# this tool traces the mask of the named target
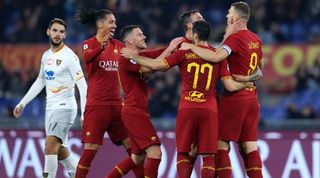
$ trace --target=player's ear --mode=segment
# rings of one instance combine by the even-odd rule
[[[50,29],[48,27],[47,32],[48,37],[50,34]]]

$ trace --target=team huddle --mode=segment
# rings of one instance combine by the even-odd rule
[[[149,50],[145,41],[146,37],[138,25],[129,25],[121,29],[119,41],[113,38],[116,28],[116,18],[110,10],[94,10],[79,9],[76,15],[76,20],[83,24],[95,25],[96,29],[96,35],[84,41],[82,45],[82,51],[87,83],[78,58],[63,42],[66,36],[66,25],[64,21],[56,18],[51,21],[47,31],[50,41],[50,49],[43,54],[38,78],[14,110],[14,116],[19,117],[27,104],[45,87],[47,92],[45,123],[46,138],[45,147],[45,165],[43,173],[43,178],[56,178],[59,160],[69,173],[70,177],[81,178],[87,177],[92,163],[99,148],[103,143],[104,135],[107,130],[112,142],[116,145],[122,145],[128,153],[128,157],[124,159],[108,172],[105,178],[117,178],[122,177],[132,170],[136,178],[157,178],[162,153],[160,148],[161,142],[151,121],[151,117],[148,110],[148,86],[146,80],[148,76],[157,71],[165,71],[175,66],[179,68],[181,79],[181,87],[180,100],[176,122],[177,169],[178,177],[186,178],[191,176],[194,164],[198,156],[202,158],[201,178],[231,178],[231,169],[229,154],[231,141],[237,142],[248,177],[253,178],[262,178],[262,164],[257,145],[259,114],[260,109],[255,81],[262,78],[261,68],[262,46],[260,39],[256,34],[247,29],[250,13],[248,4],[241,2],[236,2],[231,5],[227,15],[227,26],[223,41],[217,50],[208,43],[212,25],[205,21],[199,11],[194,10],[183,13],[180,20],[185,31],[185,36],[174,38],[166,48]],[[68,132],[75,120],[77,112],[77,106],[74,94],[74,87],[75,83],[79,91],[80,98],[83,151],[79,161],[75,160],[68,150]],[[217,85],[218,80],[222,81],[224,88],[223,94],[218,102]],[[120,95],[121,87],[124,94],[124,100]]]

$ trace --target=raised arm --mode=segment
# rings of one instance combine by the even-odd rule
[[[83,57],[84,63],[89,63],[93,61],[103,50],[102,48],[98,47],[94,49],[89,50],[91,49],[84,50],[83,53]]]
[[[149,69],[153,71],[162,70],[167,68],[167,66],[163,60],[163,58],[161,59],[160,60],[161,54],[158,58],[154,59],[142,56],[133,52],[129,49],[127,48],[123,48],[121,51],[121,55],[126,58],[132,60],[133,60],[138,63],[143,67],[145,68],[141,68],[146,70]],[[165,51],[164,52],[165,54]]]
[[[215,63],[219,62],[228,57],[229,54],[228,54],[227,50],[221,47],[216,50],[215,52],[211,50],[202,48],[193,44],[189,43],[182,43],[180,50],[190,50],[197,54],[199,56],[206,61],[211,62],[215,62]]]
[[[83,59],[85,63],[89,63],[93,61],[105,48],[107,44],[108,40],[108,38],[106,35],[102,40],[100,46],[99,46],[95,48],[91,47],[92,44],[91,44],[87,41],[84,42],[82,46],[83,54]]]
[[[142,56],[133,52],[133,51],[127,48],[123,48],[121,51],[121,55],[126,58],[129,59],[133,60],[141,65],[143,70],[147,70],[149,73],[150,71],[149,70],[153,71],[164,70],[165,70],[169,67],[163,59],[171,54],[177,47],[181,42],[184,39],[181,37],[179,37],[174,39],[170,42],[170,44],[164,51],[161,55],[154,59]]]

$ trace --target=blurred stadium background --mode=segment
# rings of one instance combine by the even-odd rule
[[[0,121],[1,139],[15,138],[11,131],[43,130],[44,126],[45,93],[42,93],[26,107],[21,119],[15,120],[12,116],[12,110],[21,98],[27,91],[37,76],[42,53],[49,47],[46,29],[49,21],[55,17],[65,19],[68,25],[66,44],[72,47],[81,59],[81,44],[84,39],[94,35],[95,29],[75,22],[74,15],[79,6],[94,9],[107,8],[114,12],[117,22],[117,32],[126,25],[137,24],[141,26],[147,37],[149,47],[155,48],[165,46],[172,38],[183,35],[183,31],[178,21],[179,14],[191,9],[199,9],[205,19],[211,23],[213,28],[211,43],[216,46],[222,39],[226,23],[226,15],[232,1],[226,0],[143,0],[136,1],[132,0],[49,0],[45,1],[39,0],[0,0],[0,37]],[[292,140],[309,138],[308,133],[314,134],[310,141],[315,146],[311,148],[320,148],[319,135],[315,136],[320,129],[320,0],[247,0],[251,8],[251,17],[248,28],[257,33],[263,41],[264,62],[265,66],[263,70],[264,78],[258,82],[259,98],[261,106],[261,119],[259,128],[263,134],[274,132],[282,134],[287,131],[299,134],[288,138]],[[159,72],[150,78],[149,107],[153,121],[158,129],[162,131],[173,131],[175,126],[175,119],[179,98],[179,90],[180,80],[178,71],[174,69],[164,73]],[[310,168],[310,174],[304,174],[298,171],[294,174],[288,173],[289,177],[320,177],[320,173]],[[319,160],[308,166],[320,170],[320,152],[315,155]],[[5,177],[2,156],[0,152],[0,178]],[[80,128],[78,121],[74,126],[74,131],[79,132]],[[5,144],[0,139],[0,148]]]

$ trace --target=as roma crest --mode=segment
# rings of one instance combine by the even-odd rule
[[[61,64],[62,60],[57,59],[56,61],[56,65],[59,66]]]

